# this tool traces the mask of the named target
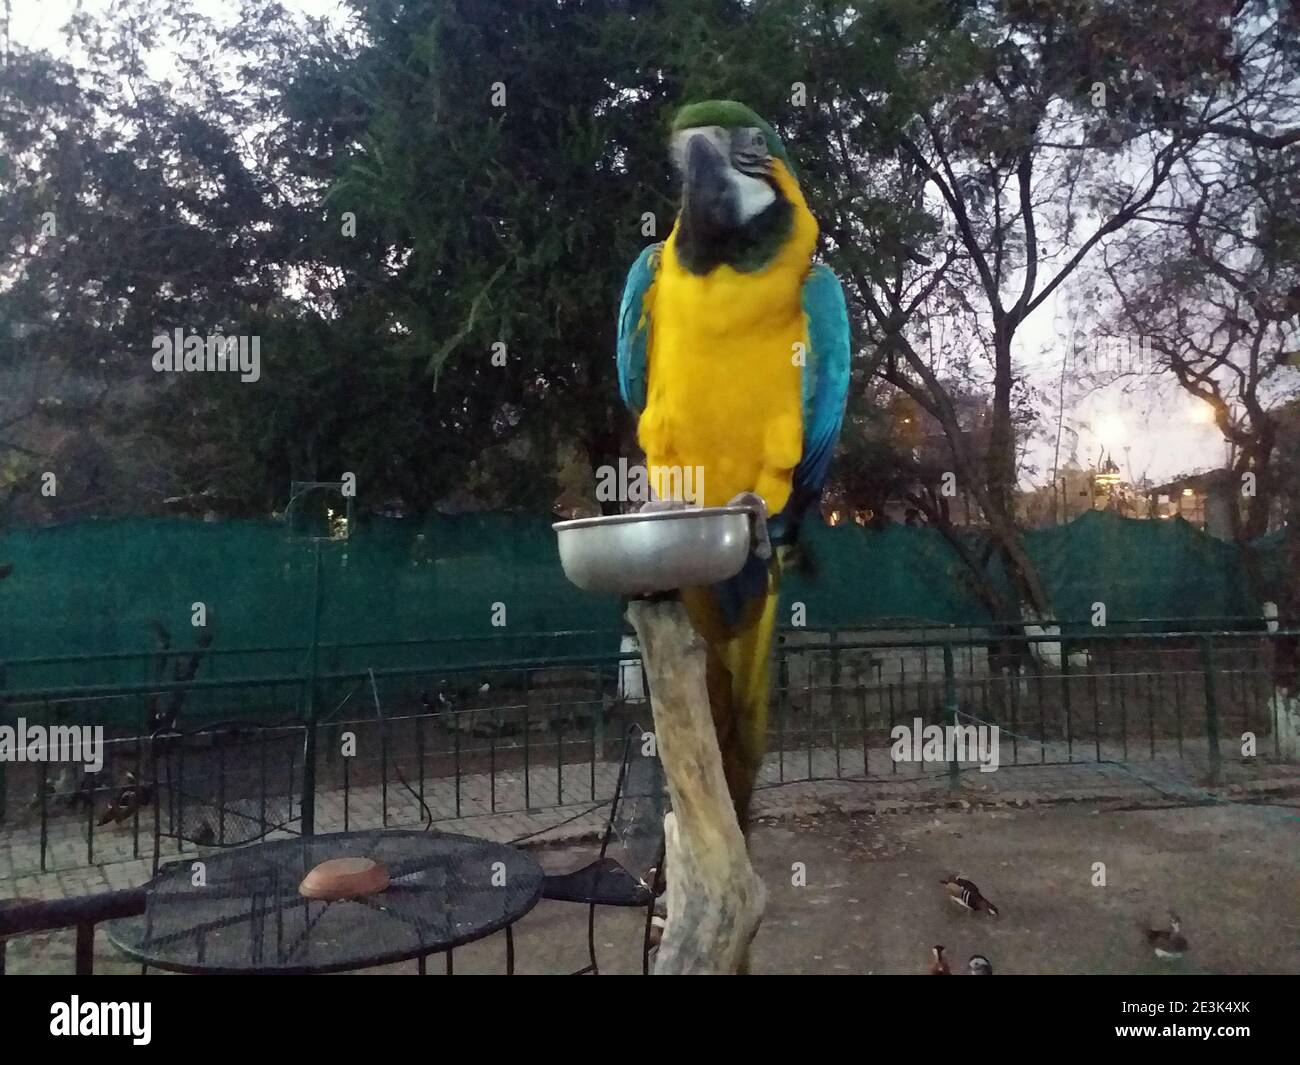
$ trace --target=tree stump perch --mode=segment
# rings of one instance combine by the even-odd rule
[[[726,782],[708,698],[705,643],[693,628],[683,603],[677,600],[633,600],[626,613],[638,636],[653,711],[657,749],[667,777],[673,810],[665,819],[667,921],[655,965],[655,974],[736,974],[746,969],[749,946],[763,916],[766,892],[752,865]]]

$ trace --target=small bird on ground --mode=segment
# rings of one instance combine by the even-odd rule
[[[102,826],[112,822],[122,822],[132,816],[138,807],[152,800],[152,788],[138,783],[133,772],[128,771],[125,776],[125,782],[115,798],[111,800],[97,823]]]
[[[959,874],[951,874],[940,882],[946,889],[951,900],[958,905],[973,912],[983,911],[994,917],[998,917],[999,911],[980,891],[973,881]]]
[[[1181,921],[1177,914],[1171,910],[1168,913],[1169,929],[1154,929],[1144,928],[1145,937],[1157,957],[1168,959],[1182,958],[1188,948],[1188,941],[1181,931]]]
[[[455,705],[453,701],[448,695],[444,686],[440,685],[431,700],[428,692],[422,692],[422,702],[425,712],[430,715],[455,712]]]
[[[991,963],[988,958],[980,954],[976,954],[971,956],[968,962],[968,975],[993,975],[993,970]]]
[[[943,955],[945,948],[941,945],[936,945],[931,948],[932,960],[929,970],[929,974],[934,975],[950,975],[951,973],[949,966]]]

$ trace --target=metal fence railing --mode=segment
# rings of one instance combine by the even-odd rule
[[[0,690],[0,724],[101,726],[105,740],[105,766],[95,775],[45,761],[0,763],[0,845],[8,847],[16,873],[149,857],[155,836],[147,803],[126,809],[118,801],[131,780],[143,780],[150,737],[161,728],[201,729],[205,722],[297,719],[303,726],[302,830],[308,832],[445,821],[486,814],[580,807],[606,801],[613,792],[620,740],[630,722],[652,724],[637,652],[504,660],[466,653],[459,664],[142,681],[138,684]],[[820,779],[885,780],[934,774],[935,768],[891,756],[898,726],[996,725],[999,762],[1005,766],[1144,761],[1178,763],[1212,781],[1249,732],[1259,759],[1281,754],[1273,721],[1275,655],[1281,641],[1298,635],[1250,627],[1154,632],[1136,626],[1012,636],[930,627],[925,631],[782,632],[774,651],[765,784]],[[957,758],[939,772],[958,772]]]
[[[178,670],[197,656],[199,675],[212,680],[304,673],[314,654],[320,671],[342,672],[384,668],[452,666],[464,663],[506,661],[522,658],[583,656],[596,647],[615,648],[632,633],[627,627],[616,629],[577,629],[541,633],[529,631],[368,641],[297,643],[243,647],[207,646],[172,646],[90,653],[0,659],[0,691],[114,685],[175,679]],[[922,641],[939,638],[978,641],[991,631],[989,626],[953,625],[929,620],[866,623],[838,629],[787,628],[781,631],[786,640],[816,642],[833,639]],[[1172,631],[1262,631],[1266,622],[1254,616],[1202,618],[1145,618],[1109,621],[1107,632],[1159,634]],[[1058,625],[1068,636],[1092,627],[1085,621]],[[514,649],[531,648],[527,655]]]
[[[139,915],[145,912],[146,892],[143,886],[49,901],[31,900],[8,900],[10,905],[0,904],[0,976],[6,975],[7,938],[69,928],[75,928],[74,969],[76,976],[93,974],[95,929],[100,923]]]

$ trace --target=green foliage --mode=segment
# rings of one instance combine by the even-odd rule
[[[326,292],[311,358],[325,369],[299,388],[303,368],[274,354],[268,374],[284,373],[287,387],[252,402],[276,412],[262,453],[301,457],[298,476],[336,476],[339,466],[356,471],[370,498],[395,496],[417,511],[458,489],[508,505],[546,510],[555,496],[556,455],[561,445],[576,442],[594,466],[630,452],[632,426],[618,402],[614,376],[615,310],[625,271],[645,242],[666,237],[674,212],[665,148],[669,117],[680,99],[674,16],[687,5],[649,0],[527,5],[503,0],[427,0],[408,4],[357,3],[351,31],[337,37],[318,34],[292,71],[266,67],[264,93],[284,115],[268,152],[293,184],[327,181],[308,241],[313,271],[338,279]],[[355,217],[355,237],[337,237],[346,213]]]
[[[1283,4],[1254,0],[1242,16],[1221,0],[1157,0],[1144,6],[1092,0],[574,0],[351,0],[346,26],[292,16],[273,0],[245,0],[237,24],[218,28],[182,0],[116,0],[108,19],[79,12],[72,27],[86,57],[79,66],[13,48],[0,75],[0,134],[8,164],[0,173],[0,374],[0,493],[30,492],[30,473],[76,434],[93,434],[115,458],[128,509],[157,509],[166,495],[205,499],[219,512],[259,516],[282,506],[289,481],[357,475],[364,505],[425,512],[442,502],[549,509],[561,456],[577,453],[596,466],[636,447],[613,380],[615,313],[626,267],[645,243],[666,237],[676,208],[665,143],[674,115],[686,101],[741,100],[773,125],[823,226],[823,253],[846,281],[859,340],[852,463],[889,468],[863,494],[903,484],[910,457],[891,440],[876,371],[937,407],[986,380],[996,346],[1009,350],[1017,283],[1028,263],[1058,268],[1087,211],[1119,211],[1132,191],[1114,179],[1118,159],[1135,144],[1180,135],[1208,100],[1237,99],[1254,75],[1243,55],[1241,19],[1276,20],[1262,53],[1295,64],[1294,28]],[[151,337],[175,328],[260,337],[264,373],[256,385],[205,375],[162,377],[147,369]],[[1021,367],[1011,364],[998,380],[993,411],[1007,432],[976,461],[992,469],[1013,453],[1028,406]],[[1283,277],[1297,256],[1293,211],[1262,214],[1259,245]],[[1033,172],[1038,247],[1029,240],[1012,180],[1026,164]],[[139,57],[165,43],[178,73],[154,75]],[[57,217],[58,238],[40,233],[45,210]],[[1107,108],[1091,104],[1097,82],[1107,87]],[[936,194],[935,173],[948,183],[953,203]],[[996,273],[990,294],[979,257]]]

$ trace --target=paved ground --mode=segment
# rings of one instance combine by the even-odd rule
[[[1300,859],[1300,797],[1273,796],[1274,805],[1221,804],[1132,809],[1132,796],[1020,805],[1024,799],[933,808],[926,801],[882,803],[862,786],[834,785],[817,797],[784,795],[785,807],[756,823],[751,841],[757,867],[770,892],[767,915],[754,946],[754,971],[761,973],[911,973],[925,970],[929,945],[943,943],[956,963],[977,951],[988,955],[998,973],[1294,973],[1300,970],[1300,892],[1295,888]],[[523,973],[570,972],[585,960],[585,909],[544,901],[517,927],[518,968]],[[637,972],[640,919],[632,912],[600,911],[596,940],[607,972]],[[19,938],[8,945],[10,972],[71,972],[71,933]],[[1147,953],[1138,924],[1158,920],[1171,905],[1181,914],[1192,948],[1184,961],[1158,962]],[[971,915],[947,902],[937,879],[955,869],[973,878],[1002,911],[999,919]],[[504,938],[499,936],[456,952],[457,973],[501,972],[504,965]],[[591,856],[591,844],[540,849],[543,864],[554,871],[576,867]],[[103,972],[137,971],[114,956],[101,934],[96,969]],[[1093,886],[1096,862],[1106,863],[1106,886]],[[806,870],[806,887],[791,883],[795,862]],[[412,963],[380,971],[414,972]]]

